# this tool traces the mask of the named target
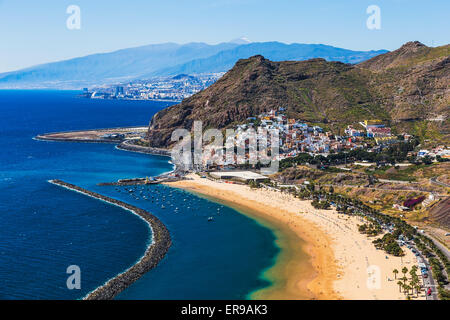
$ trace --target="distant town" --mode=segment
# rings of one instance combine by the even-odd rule
[[[148,100],[159,101],[180,102],[184,99],[189,97],[205,89],[217,81],[224,73],[209,73],[205,74],[192,75],[182,74],[172,77],[162,77],[145,80],[136,80],[131,82],[114,85],[109,85],[100,87],[88,88],[84,88],[82,96],[93,99],[111,99],[134,100]]]

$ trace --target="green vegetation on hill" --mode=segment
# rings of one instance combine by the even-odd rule
[[[299,164],[328,164],[326,165],[349,163],[353,161],[385,162],[390,163],[402,162],[409,159],[407,158],[408,152],[414,150],[418,143],[415,139],[409,142],[401,142],[390,146],[382,151],[377,153],[368,151],[361,149],[357,149],[346,152],[342,152],[331,154],[326,157],[319,155],[313,156],[307,153],[301,153],[295,157],[287,158],[280,161],[280,171]],[[408,158],[412,161],[415,161],[415,158]]]

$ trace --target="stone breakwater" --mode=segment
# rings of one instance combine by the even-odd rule
[[[89,143],[102,143],[117,144],[121,142],[121,140],[105,139],[86,139],[66,138],[54,138],[43,135],[39,135],[33,138],[36,140],[44,141],[61,142],[68,142]]]
[[[170,234],[168,230],[165,226],[158,218],[146,211],[118,200],[87,190],[75,185],[59,180],[49,180],[50,183],[66,188],[109,203],[126,209],[137,215],[147,222],[152,232],[152,240],[141,259],[134,265],[122,273],[109,280],[103,285],[94,290],[84,297],[84,300],[111,300],[147,272],[156,266],[162,260],[172,244]]]
[[[171,157],[171,152],[169,149],[165,149],[149,147],[142,146],[134,144],[133,143],[132,141],[125,141],[121,143],[115,148],[122,150],[155,155],[166,156]]]

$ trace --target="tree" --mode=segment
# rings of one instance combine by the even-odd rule
[[[411,286],[407,285],[405,285],[403,287],[404,289],[404,293],[408,295],[409,297],[409,290],[411,290]]]
[[[407,267],[403,267],[402,269],[402,273],[403,273],[405,277],[407,272],[408,272],[408,268]]]
[[[422,288],[420,284],[416,284],[415,287],[417,296],[419,296],[419,292],[420,292]]]
[[[396,280],[397,279],[396,276],[397,278],[397,274],[400,272],[396,269],[393,270],[393,272]]]
[[[401,293],[401,290],[403,286],[403,282],[402,281],[398,281],[397,284],[398,286],[399,284],[399,290]]]

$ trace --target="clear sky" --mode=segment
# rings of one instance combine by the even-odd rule
[[[428,45],[441,45],[450,43],[450,0],[251,0],[68,0],[0,0],[0,73],[37,64],[146,44],[169,42],[185,43],[190,42],[205,42],[213,44],[244,36],[255,42],[274,41],[289,43],[322,43],[355,50],[388,49],[393,50],[410,40],[418,40]],[[77,5],[81,10],[81,30],[69,30],[66,26],[67,15],[66,10],[69,5]],[[365,12],[369,5],[377,5],[381,10],[381,30],[369,30],[365,24],[369,15]]]

